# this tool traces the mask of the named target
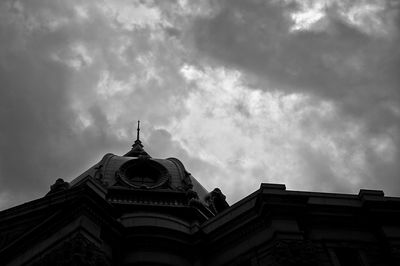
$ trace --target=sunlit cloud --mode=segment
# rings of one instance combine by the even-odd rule
[[[258,188],[261,182],[285,183],[289,189],[355,193],[361,188],[385,189],[386,194],[400,194],[399,167],[400,128],[399,63],[399,4],[395,1],[349,1],[345,0],[303,1],[122,1],[103,2],[78,0],[67,2],[41,0],[36,2],[4,1],[0,4],[0,77],[3,88],[0,92],[0,121],[3,126],[0,132],[0,209],[44,195],[57,177],[71,180],[100,159],[106,153],[125,154],[134,140],[136,120],[142,120],[142,139],[148,152],[154,157],[176,157],[181,159],[188,170],[209,190],[219,186],[232,204]],[[31,160],[22,160],[21,155],[30,156]]]

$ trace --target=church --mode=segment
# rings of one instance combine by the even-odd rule
[[[36,266],[55,265],[63,266],[72,265],[132,265],[216,266],[221,265],[244,266],[391,266],[400,265],[400,198],[385,196],[383,191],[361,189],[358,194],[342,194],[295,191],[287,190],[285,185],[262,183],[259,189],[231,206],[226,201],[223,193],[218,187],[208,192],[177,158],[155,159],[146,152],[140,140],[138,127],[137,139],[125,155],[105,154],[100,161],[70,182],[57,178],[47,194],[40,198],[0,212],[0,265],[32,265]]]

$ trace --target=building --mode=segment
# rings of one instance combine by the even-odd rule
[[[289,191],[282,184],[261,184],[260,189],[229,207],[222,192],[217,188],[208,193],[177,158],[156,159],[147,154],[138,136],[131,150],[123,156],[107,154],[95,165],[69,183],[59,178],[44,197],[0,212],[0,265],[182,265],[207,266],[217,265],[258,266],[265,265],[278,266],[282,265],[311,266],[350,266],[400,265],[400,198],[386,197],[382,191],[361,189],[358,195]]]

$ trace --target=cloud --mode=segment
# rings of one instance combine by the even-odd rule
[[[136,120],[142,120],[145,148],[154,157],[177,157],[183,161],[188,171],[209,189],[220,187],[232,203],[254,191],[261,182],[284,183],[291,189],[344,192],[356,192],[361,187],[384,189],[387,194],[398,195],[400,116],[399,81],[398,70],[400,65],[399,32],[399,5],[394,1],[226,1],[115,1],[111,2],[83,1],[58,2],[42,0],[33,2],[3,1],[0,5],[0,124],[0,205],[1,209],[44,195],[56,178],[72,179],[96,162],[107,152],[122,154],[127,151],[135,135]]]
[[[307,28],[295,31],[291,30],[296,24],[292,16],[298,12],[298,8],[275,1],[266,2],[252,1],[245,3],[241,1],[227,1],[223,7],[221,12],[211,18],[203,18],[198,20],[193,27],[194,32],[193,37],[198,49],[211,59],[216,60],[265,79],[264,88],[269,89],[276,88],[290,90],[301,90],[326,97],[334,98],[347,96],[349,86],[362,95],[364,91],[358,86],[365,85],[366,81],[373,82],[366,90],[367,94],[372,87],[382,83],[382,78],[389,85],[394,86],[399,80],[393,68],[399,64],[398,56],[399,50],[397,44],[399,36],[398,28],[391,29],[398,19],[398,11],[394,17],[393,10],[386,9],[380,12],[383,19],[378,15],[370,14],[377,21],[392,19],[390,25],[386,25],[382,21],[380,32],[390,30],[391,36],[369,35],[362,31],[368,27],[367,23],[349,23],[349,14],[337,15],[340,11],[337,5],[328,6],[324,5],[323,19],[327,21],[324,27],[317,31]],[[390,88],[380,88],[385,91]]]
[[[383,106],[398,105],[399,99],[398,85],[400,81],[396,70],[400,64],[399,31],[398,27],[399,15],[399,6],[376,6],[357,1],[353,3],[334,1],[305,1],[312,7],[290,3],[272,1],[268,2],[252,1],[244,3],[243,1],[228,1],[223,4],[219,13],[213,17],[198,19],[193,25],[193,41],[202,56],[208,58],[207,63],[223,64],[247,74],[248,83],[257,83],[256,87],[268,90],[277,89],[288,93],[301,92],[336,101],[349,113],[356,115],[382,111],[375,109]],[[301,24],[295,18],[310,12],[309,26]],[[312,11],[314,6],[319,6],[319,13]],[[377,119],[371,119],[372,124],[380,121]],[[316,21],[311,20],[316,17],[320,18]],[[298,26],[298,30],[292,29]]]
[[[71,3],[44,1],[30,2],[6,1],[1,4],[0,27],[1,44],[0,65],[0,78],[2,86],[0,101],[1,145],[0,181],[2,197],[1,207],[5,207],[44,195],[55,178],[61,177],[69,180],[100,159],[103,153],[116,151],[123,152],[128,149],[135,121],[141,117],[151,124],[167,123],[169,119],[162,114],[168,113],[174,118],[178,113],[179,98],[171,94],[184,88],[179,83],[180,76],[172,71],[176,62],[173,54],[177,49],[165,54],[163,47],[174,41],[164,33],[164,24],[160,20],[159,8],[137,3],[119,2],[110,7],[100,3],[75,1]],[[143,16],[127,21],[130,13],[140,12]]]
[[[399,128],[399,79],[398,70],[400,65],[399,30],[399,5],[390,1],[371,2],[365,1],[225,1],[220,4],[218,13],[211,17],[197,19],[192,27],[193,33],[192,38],[204,65],[224,66],[242,73],[242,82],[252,89],[270,92],[277,91],[287,95],[304,95],[317,102],[329,102],[334,108],[335,119],[315,117],[311,114],[299,116],[305,123],[294,129],[294,133],[302,131],[318,138],[329,139],[332,146],[344,156],[341,163],[332,158],[333,152],[312,140],[299,150],[299,154],[310,168],[302,171],[305,176],[313,168],[316,176],[321,163],[312,158],[319,158],[327,171],[332,167],[337,171],[332,173],[327,172],[325,176],[335,176],[327,187],[339,191],[343,190],[340,185],[335,185],[336,179],[345,177],[357,181],[351,184],[354,190],[359,186],[373,186],[383,188],[390,193],[399,193],[389,184],[396,183],[398,173],[395,161],[399,159]],[[305,186],[309,189],[311,184],[304,175]],[[371,140],[379,142],[378,146],[370,147]],[[385,150],[384,154],[379,155],[379,146]],[[342,167],[349,168],[349,171],[338,172]],[[329,155],[321,153],[320,148]],[[359,161],[363,162],[361,171]],[[319,146],[316,151],[313,145]],[[325,185],[319,185],[320,190]],[[385,172],[383,165],[388,168]]]

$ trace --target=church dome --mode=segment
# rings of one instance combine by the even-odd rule
[[[221,193],[219,189],[215,189],[210,193],[186,170],[182,162],[176,158],[168,158],[164,159],[156,158],[152,158],[145,150],[139,138],[139,126],[137,138],[132,146],[131,150],[124,155],[107,154],[96,164],[83,173],[68,184],[70,188],[76,187],[90,179],[92,179],[102,186],[106,192],[106,198],[108,202],[124,210],[133,208],[139,211],[151,209],[157,209],[157,213],[183,213],[178,208],[188,208],[192,211],[186,211],[186,213],[195,212],[194,216],[200,216],[199,220],[203,221],[214,216],[228,206],[225,200],[225,196]]]
[[[191,189],[197,193],[200,198],[203,198],[209,193],[185,168],[181,161],[175,158],[159,159],[149,157],[151,156],[141,157],[143,156],[136,157],[120,156],[110,153],[108,153],[95,165],[83,173],[71,182],[71,187],[77,184],[83,179],[89,175],[100,181],[106,188],[115,187],[124,187],[128,189],[155,190],[162,190],[179,191],[184,192]]]

